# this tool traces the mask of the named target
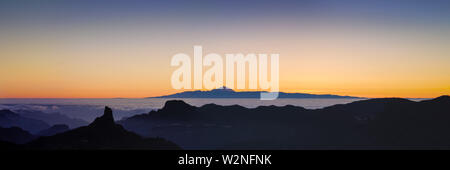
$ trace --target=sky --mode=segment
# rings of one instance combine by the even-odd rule
[[[297,1],[237,0],[219,1],[197,0],[135,1],[40,0],[32,1],[15,0],[11,1],[0,1],[0,98],[101,98],[124,97],[136,98],[163,95],[181,91],[172,89],[170,78],[176,67],[170,66],[171,57],[178,53],[193,54],[193,45],[202,45],[204,54],[213,53],[224,55],[228,53],[280,53],[280,91],[325,94],[348,95],[366,97],[393,97],[428,98],[450,94],[450,2],[443,0],[379,0],[375,1],[353,0],[311,0]]]

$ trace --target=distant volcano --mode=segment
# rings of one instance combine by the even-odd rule
[[[216,89],[215,89],[208,91],[199,91],[201,90],[193,91],[187,91],[179,93],[169,95],[153,97],[148,97],[151,98],[260,98],[260,96],[261,92],[265,92],[266,91],[247,91],[237,92],[231,89],[224,86],[223,87]],[[279,92],[279,94],[278,98],[339,98],[352,99],[359,98],[361,97],[348,96],[344,96],[328,94],[318,94],[296,93],[291,93]]]

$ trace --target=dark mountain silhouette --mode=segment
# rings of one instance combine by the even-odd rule
[[[68,126],[64,124],[56,124],[49,128],[41,131],[38,133],[36,134],[39,136],[50,136],[70,130],[69,126]]]
[[[201,90],[193,91],[188,91],[169,95],[154,97],[148,97],[151,98],[260,98],[260,93],[263,91],[251,91],[237,92],[225,87],[223,87],[218,89],[214,89],[210,91],[199,91]],[[278,98],[358,98],[360,97],[347,96],[343,96],[327,94],[321,95],[314,94],[298,93],[291,93],[279,92],[279,94]]]
[[[24,117],[38,120],[42,120],[50,125],[65,124],[69,126],[71,128],[75,128],[88,125],[89,123],[83,120],[74,118],[70,118],[65,115],[57,113],[45,113],[40,111],[22,110],[15,110],[14,112]]]
[[[14,127],[4,128],[0,127],[0,141],[8,142],[16,144],[23,144],[31,141],[35,139],[39,136],[49,136],[64,132],[69,130],[69,127],[66,125],[55,125],[51,127],[43,130],[34,135],[29,132],[24,130],[19,127]]]
[[[369,126],[371,132],[378,136],[383,136],[377,139],[379,143],[387,145],[399,146],[403,147],[408,146],[412,147],[417,146],[425,146],[428,148],[448,148],[450,145],[450,134],[449,136],[450,128],[450,96],[442,96],[435,99],[420,102],[412,104],[406,104],[390,105],[386,106],[385,111],[380,113],[374,123]]]
[[[178,145],[160,138],[144,138],[134,133],[125,130],[122,126],[115,123],[113,117],[111,108],[105,107],[104,115],[95,119],[94,122],[86,126],[81,127],[62,133],[46,137],[41,137],[31,142],[26,144],[26,148],[33,149],[179,149]]]
[[[16,150],[22,148],[16,144],[15,144],[11,142],[4,141],[0,141],[0,150],[4,151],[5,150]]]
[[[224,106],[209,104],[199,107],[192,106],[180,100],[167,101],[163,108],[144,114],[137,115],[121,120],[116,125],[112,114],[112,110],[106,107],[104,115],[95,119],[90,125],[49,136],[36,139],[26,144],[18,145],[34,139],[33,135],[19,128],[0,128],[0,148],[13,149],[179,149],[178,146],[161,138],[144,138],[140,136],[159,136],[174,142],[187,149],[450,149],[450,124],[450,96],[442,96],[437,98],[418,102],[397,98],[387,98],[363,100],[345,104],[341,104],[314,110],[289,105],[285,106],[262,106],[255,108],[246,108],[238,105]],[[14,117],[14,112],[2,110],[3,116]]]
[[[213,104],[208,104],[201,107],[191,106],[180,100],[168,101],[162,109],[145,114],[137,115],[119,121],[125,128],[144,136],[160,136],[178,143],[184,148],[191,149],[381,149],[428,149],[433,148],[446,149],[450,148],[450,107],[450,96],[442,96],[435,99],[417,102],[398,98],[387,98],[363,100],[345,104],[336,105],[320,109],[311,110],[290,105],[282,107],[272,106],[262,106],[255,108],[245,108],[237,105],[231,106],[221,106]]]
[[[43,130],[34,135],[29,132],[24,130],[19,127],[14,127],[4,128],[0,127],[0,141],[13,143],[16,144],[23,144],[31,141],[35,139],[39,136],[50,136],[59,133],[65,132],[66,131],[70,128],[66,125],[55,125],[51,127]]]
[[[42,130],[46,129],[50,127],[47,123],[43,121],[30,118],[27,118],[20,115],[9,110],[0,110],[0,126],[5,128],[10,127],[15,127],[13,126],[19,127],[33,134],[37,133]]]
[[[26,143],[36,138],[36,137],[31,134],[28,132],[18,127],[2,128],[0,126],[0,141],[18,144],[21,144]]]

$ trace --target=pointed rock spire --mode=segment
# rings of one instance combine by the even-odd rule
[[[104,114],[101,116],[96,118],[93,123],[89,124],[92,125],[112,125],[110,124],[114,125],[115,124],[112,112],[112,109],[106,106],[105,105]]]

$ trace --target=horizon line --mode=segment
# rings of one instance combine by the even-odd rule
[[[161,96],[158,96],[154,97],[109,97],[111,98],[105,97],[55,97],[12,97],[4,98],[0,97],[0,100],[15,99],[145,99],[160,98],[160,97]],[[444,96],[450,96],[448,95],[439,95],[441,96],[433,97],[398,97],[392,96],[380,97],[360,97],[354,96],[352,97],[356,97],[360,99],[375,99],[392,98],[413,99],[432,99]],[[162,98],[160,99],[258,99],[256,98]],[[335,98],[277,98],[280,99],[337,99]],[[346,98],[336,98],[339,99],[348,99]]]

